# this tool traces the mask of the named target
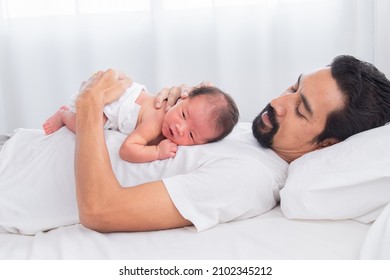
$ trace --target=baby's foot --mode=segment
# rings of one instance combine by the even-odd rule
[[[65,125],[62,119],[61,115],[62,111],[69,111],[69,108],[66,106],[62,106],[57,112],[44,122],[43,127],[44,130],[46,135],[52,134],[63,126]]]

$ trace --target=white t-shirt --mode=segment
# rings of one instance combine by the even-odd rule
[[[255,216],[270,210],[279,201],[279,189],[284,185],[288,165],[271,150],[261,148],[252,135],[249,123],[240,123],[227,138],[219,142],[195,146],[180,146],[175,158],[147,163],[135,164],[121,160],[119,156],[119,148],[126,136],[116,131],[105,131],[107,145],[113,170],[122,186],[132,186],[142,183],[162,179],[176,207],[183,216],[192,222],[199,231],[207,229],[221,223]],[[74,151],[75,135],[64,127],[49,136],[44,135],[43,130],[19,130],[4,146],[0,153],[0,231],[30,234],[79,222],[74,179]]]
[[[210,228],[218,224],[234,220],[249,218],[266,212],[273,208],[279,200],[279,191],[284,185],[288,164],[269,149],[264,149],[260,147],[252,135],[249,124],[240,123],[228,138],[220,142],[197,146],[193,146],[187,151],[181,151],[181,156],[191,172],[179,172],[183,174],[163,178],[164,183],[175,205],[183,217],[191,221],[198,231]]]

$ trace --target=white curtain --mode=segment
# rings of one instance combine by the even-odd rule
[[[210,81],[233,96],[239,105],[242,121],[251,121],[261,108],[285,88],[295,81],[298,75],[330,63],[333,57],[340,54],[350,54],[374,63],[389,76],[390,72],[389,56],[390,39],[388,33],[390,4],[385,0],[157,0],[0,0],[0,133],[10,133],[17,127],[39,128],[44,120],[62,105],[68,103],[69,98],[78,88],[81,82],[98,69],[116,68],[124,71],[135,80],[146,85],[150,92],[154,93],[163,87],[183,83],[196,84],[204,80]]]

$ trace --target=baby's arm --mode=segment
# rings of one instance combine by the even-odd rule
[[[148,162],[174,157],[176,153],[178,145],[168,139],[162,141],[156,145],[152,145],[148,146],[147,144],[157,138],[158,138],[161,132],[159,126],[158,128],[153,125],[143,122],[126,138],[120,149],[120,157],[124,160],[137,163]]]

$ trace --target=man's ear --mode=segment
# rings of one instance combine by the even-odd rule
[[[318,148],[319,149],[320,149],[330,146],[339,142],[341,142],[335,138],[328,138],[319,143]]]

